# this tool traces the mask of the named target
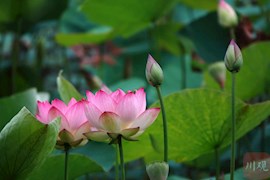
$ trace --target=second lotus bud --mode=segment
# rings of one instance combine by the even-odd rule
[[[158,86],[162,84],[164,76],[163,78],[163,72],[160,66],[159,65],[150,54],[148,57],[146,68],[145,74],[146,72],[146,78],[149,83],[153,86]]]
[[[234,73],[238,72],[243,64],[243,59],[241,51],[237,44],[236,44],[234,40],[231,40],[231,41],[226,52],[225,57],[224,59],[227,70]]]

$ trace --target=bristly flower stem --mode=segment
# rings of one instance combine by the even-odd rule
[[[119,180],[119,153],[118,155],[119,151],[119,147],[120,146],[116,145],[116,155],[115,160],[116,158],[115,171],[115,180]]]
[[[167,125],[166,116],[163,100],[162,98],[160,86],[156,86],[157,93],[159,98],[162,114],[163,122],[163,130],[164,146],[164,161],[167,162],[168,162],[168,144]]]
[[[232,95],[231,104],[232,120],[232,130],[231,137],[232,135],[231,142],[231,154],[230,171],[230,179],[233,180],[234,180],[235,161],[235,133],[236,129],[235,114],[235,73],[232,72],[231,74],[232,76]]]
[[[68,178],[68,154],[69,156],[70,145],[69,144],[65,144],[64,146],[65,156],[65,163],[64,176],[64,180],[67,180]]]
[[[122,137],[120,136],[118,136],[118,144],[119,148],[120,160],[121,176],[121,180],[125,180],[125,173],[124,158],[123,152],[122,141]]]
[[[235,42],[236,40],[236,39],[234,27],[231,27],[230,30],[230,38],[234,40]]]

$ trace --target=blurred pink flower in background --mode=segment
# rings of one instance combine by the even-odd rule
[[[116,139],[120,136],[127,140],[135,140],[135,138],[144,132],[146,128],[150,126],[158,116],[160,109],[158,108],[151,108],[146,110],[146,96],[143,87],[135,92],[129,91],[126,93],[120,89],[112,93],[103,91],[101,90],[94,94],[88,91],[86,93],[89,103],[85,107],[86,116],[88,119],[91,125],[95,130],[85,134],[89,139],[97,141],[106,141],[110,140],[114,141]]]
[[[87,141],[86,137],[82,134],[90,131],[90,125],[85,115],[84,111],[84,107],[87,102],[86,100],[82,100],[77,102],[73,97],[67,105],[60,100],[56,99],[51,102],[51,105],[48,101],[42,102],[38,101],[38,109],[36,117],[39,121],[45,124],[49,123],[56,118],[59,117],[61,118],[61,126],[57,142],[57,147],[62,148],[66,144],[67,144],[73,147],[86,144],[88,140]]]
[[[112,65],[116,64],[116,59],[115,59],[118,55],[122,53],[122,49],[121,49],[111,42],[108,42],[103,45],[100,46],[91,44],[87,45],[78,45],[71,47],[71,48],[76,56],[77,57],[80,59],[80,66],[89,65],[97,66],[100,65],[102,61],[103,62],[107,64]]]
[[[224,0],[220,0],[218,6],[218,11],[217,9],[218,15],[218,19],[221,26],[226,27],[233,27],[237,25],[238,23],[238,18],[236,13],[232,7]]]

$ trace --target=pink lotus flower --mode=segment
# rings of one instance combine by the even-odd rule
[[[39,121],[45,124],[49,123],[56,118],[59,117],[61,118],[61,126],[57,142],[57,147],[62,149],[65,144],[68,144],[73,147],[86,144],[88,140],[87,141],[86,137],[82,134],[90,131],[90,125],[85,115],[84,111],[84,107],[87,102],[86,100],[82,100],[77,102],[73,97],[67,105],[60,100],[56,99],[51,102],[51,105],[48,101],[42,102],[38,101],[38,109],[36,117]]]
[[[224,0],[220,0],[219,2],[218,9],[218,17],[220,25],[224,27],[233,27],[237,25],[238,21],[237,15],[232,7]]]
[[[86,94],[89,102],[85,108],[86,115],[91,125],[95,130],[85,134],[89,139],[97,141],[106,141],[111,140],[113,141],[120,136],[121,136],[127,140],[135,140],[135,138],[144,132],[146,128],[152,124],[157,117],[160,110],[159,108],[151,108],[146,110],[146,97],[143,87],[135,92],[129,91],[126,93],[119,89],[116,91],[111,93],[100,90],[95,95],[88,91]]]

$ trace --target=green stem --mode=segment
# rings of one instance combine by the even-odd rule
[[[67,180],[68,178],[68,159],[69,151],[70,147],[69,144],[65,144],[64,146],[65,150],[64,148],[65,154],[65,163],[64,176],[64,180]]]
[[[235,73],[232,73],[232,97],[231,101],[232,107],[231,105],[232,117],[232,132],[231,136],[232,134],[231,145],[232,143],[231,148],[231,154],[230,171],[230,179],[233,180],[234,180],[235,161],[235,133],[236,129],[235,124],[236,124],[235,119]]]
[[[160,101],[161,111],[162,111],[163,125],[164,146],[164,161],[167,162],[168,162],[168,143],[167,130],[167,126],[166,115],[164,106],[162,97],[161,92],[160,86],[156,86],[157,93]]]
[[[115,179],[118,180],[119,180],[119,154],[118,156],[119,151],[119,147],[117,145],[116,148],[116,155],[115,160],[116,158],[115,171]]]
[[[123,153],[122,140],[121,136],[118,136],[118,142],[120,157],[120,161],[121,175],[121,180],[125,180],[125,173],[124,158]]]
[[[236,39],[234,27],[230,28],[230,38],[236,41]]]
[[[216,146],[215,151],[215,155],[216,165],[215,163],[216,167],[216,180],[219,180],[220,172],[220,157],[219,150]]]

